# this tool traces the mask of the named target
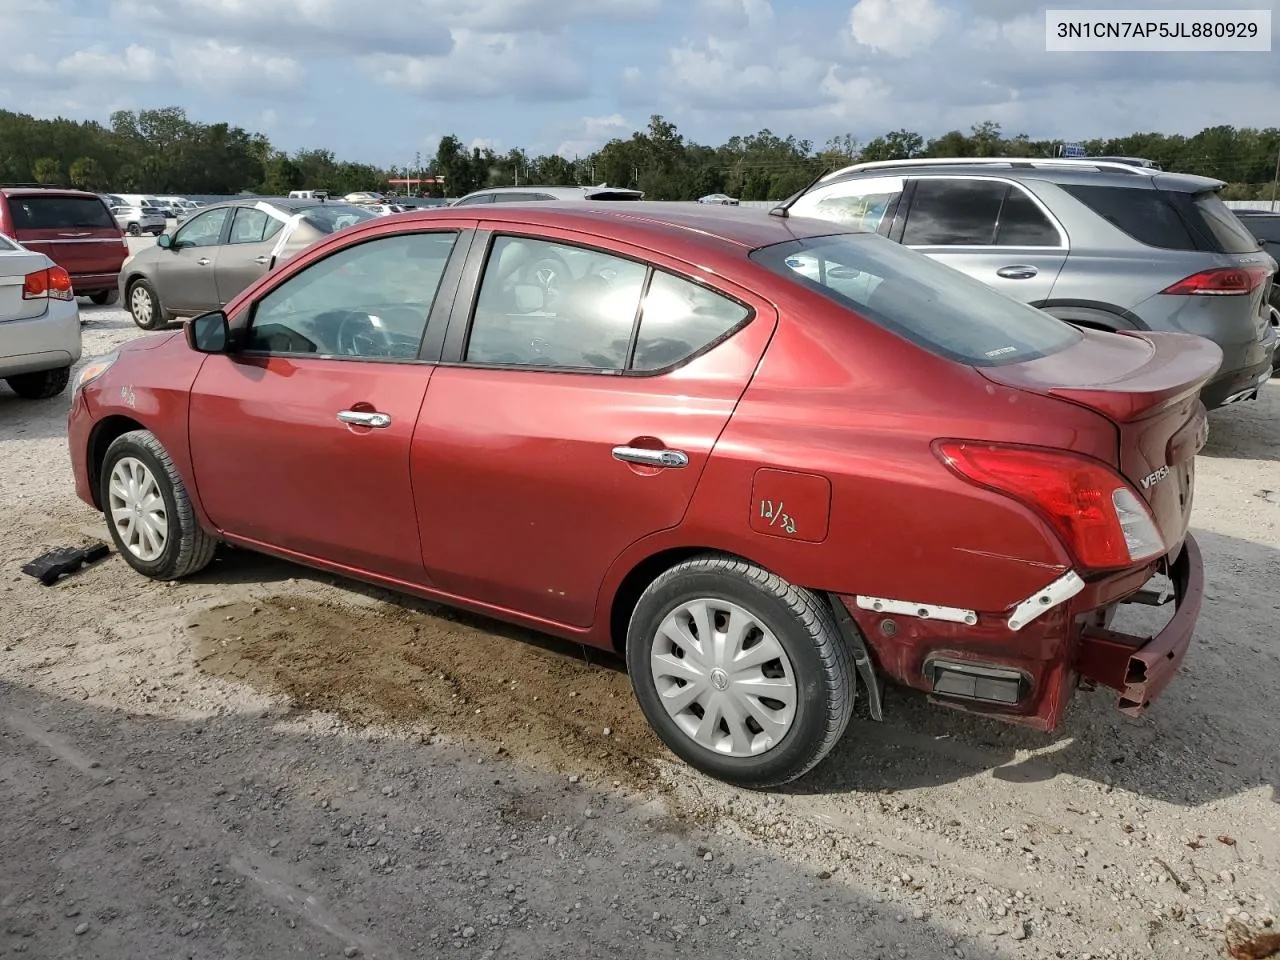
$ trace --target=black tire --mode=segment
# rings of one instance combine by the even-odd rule
[[[113,304],[117,302],[119,298],[119,293],[118,288],[109,290],[97,291],[88,295],[91,302],[97,305],[104,305]]]
[[[218,541],[201,527],[184,484],[171,459],[160,442],[149,430],[134,430],[119,436],[108,447],[99,475],[100,500],[109,531],[117,550],[136,571],[153,579],[165,581],[187,577],[206,567],[213,559]],[[168,530],[164,550],[153,560],[145,560],[134,554],[125,542],[110,515],[110,486],[112,470],[126,456],[135,458],[147,468],[155,479],[164,503]]]
[[[854,662],[829,609],[817,595],[744,560],[720,554],[707,554],[689,559],[662,573],[641,595],[629,623],[626,648],[628,669],[641,710],[664,743],[684,761],[704,774],[740,787],[763,790],[793,781],[815,767],[840,740],[852,715],[856,694]],[[724,600],[744,608],[772,631],[790,660],[796,686],[797,705],[794,721],[779,743],[756,756],[732,757],[696,743],[667,713],[654,682],[650,660],[652,647],[662,621],[681,604],[703,597]]]
[[[139,328],[146,330],[155,330],[164,326],[167,322],[158,296],[152,284],[145,279],[140,278],[133,281],[128,288],[126,305],[132,319]],[[140,319],[134,305],[135,298],[139,290],[144,290],[151,303],[150,319]]]
[[[130,223],[127,227],[127,231],[130,236],[141,236],[141,229],[138,223]]]
[[[34,400],[49,399],[63,393],[69,381],[70,366],[50,370],[16,375],[6,378],[6,383],[21,398]]]

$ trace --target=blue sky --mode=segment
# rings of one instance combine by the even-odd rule
[[[402,165],[433,152],[440,136],[450,132],[469,144],[585,155],[613,136],[626,136],[659,112],[698,142],[713,143],[764,128],[821,142],[846,132],[863,139],[903,126],[928,136],[992,119],[1011,132],[1063,139],[1149,130],[1191,133],[1211,124],[1275,125],[1280,114],[1280,40],[1269,54],[1046,54],[1043,5],[1030,0],[379,0],[0,0],[0,36],[8,41],[0,67],[0,106],[35,114],[105,120],[113,110],[180,105],[196,120],[223,120],[265,133],[281,148],[325,147],[348,159]],[[1058,0],[1052,7],[1195,7],[1175,0],[1159,3]],[[1272,8],[1273,35],[1280,30],[1275,0],[1235,0],[1230,6]]]

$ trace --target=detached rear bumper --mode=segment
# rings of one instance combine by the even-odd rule
[[[1190,644],[1201,609],[1204,595],[1204,573],[1202,557],[1195,539],[1188,533],[1180,554],[1169,570],[1174,592],[1175,613],[1166,626],[1153,637],[1139,637],[1094,627],[1085,628],[1080,638],[1075,667],[1080,676],[1120,692],[1117,707],[1125,714],[1137,717],[1163,692],[1173,679]]]

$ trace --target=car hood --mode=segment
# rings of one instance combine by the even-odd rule
[[[115,350],[119,354],[130,353],[155,349],[164,345],[180,335],[180,331],[170,331],[136,338],[121,345]]]

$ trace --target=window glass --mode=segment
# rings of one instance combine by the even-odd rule
[[[1086,205],[1095,213],[1140,243],[1164,249],[1196,250],[1196,244],[1175,207],[1159,191],[1149,188],[1061,184],[1062,189]]]
[[[1225,203],[1216,191],[1208,191],[1193,196],[1191,203],[1193,215],[1212,238],[1218,251],[1231,254],[1251,253],[1258,249],[1256,238]]]
[[[257,304],[249,331],[245,350],[271,354],[309,354],[334,357],[411,360],[416,357],[434,299],[457,236],[453,231],[388,236],[347,247],[305,268],[264,296]]]
[[[876,232],[887,214],[892,210],[903,189],[903,179],[899,177],[878,177],[846,181],[818,188],[800,198],[789,210],[795,216],[811,217],[837,222],[852,229]]]
[[[270,238],[282,228],[283,223],[277,219],[258,209],[250,207],[238,207],[235,213],[228,242],[232,244],[245,243],[258,243]]]
[[[638,371],[658,370],[679,362],[698,352],[742,323],[750,314],[748,308],[706,288],[660,271],[655,271],[644,299],[640,326],[631,369]]]
[[[9,197],[10,211],[15,229],[55,229],[106,228],[117,230],[117,225],[103,202],[96,197],[84,197],[49,195],[14,195]]]
[[[1011,187],[1000,211],[996,243],[1002,246],[1059,246],[1063,243],[1057,229],[1035,202],[1021,188]]]
[[[217,245],[225,222],[232,208],[223,207],[202,213],[186,223],[175,235],[175,244],[185,247],[203,247]]]
[[[1046,313],[997,292],[988,285],[920,253],[876,235],[852,233],[775,244],[752,252],[751,257],[776,273],[827,297],[832,301],[936,354],[973,366],[992,366],[1029,360],[1057,352],[1080,339],[1080,331]]]
[[[624,368],[647,269],[646,265],[593,250],[520,237],[500,236],[494,241],[483,276],[464,360],[475,363],[539,366],[619,372]]]
[[[995,181],[945,178],[931,179],[918,179],[901,242],[909,246],[964,245],[993,245],[998,214],[1008,188],[1007,184]]]
[[[371,210],[354,204],[336,203],[325,203],[310,207],[306,207],[299,211],[301,218],[322,234],[333,233],[355,224],[376,218],[378,214]]]
[[[484,203],[490,203],[494,202],[494,194],[482,194],[473,196],[465,197],[455,202],[453,206],[470,205]]]

